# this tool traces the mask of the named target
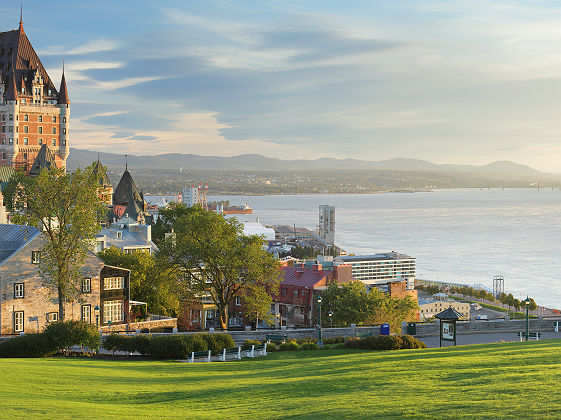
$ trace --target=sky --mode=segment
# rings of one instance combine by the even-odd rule
[[[190,1],[58,1],[46,4],[37,0],[23,1],[23,28],[54,81],[59,84],[63,58],[71,102],[71,147],[108,152],[148,155],[174,152],[226,156],[253,153],[285,159],[330,157],[380,160],[400,157],[424,159],[439,163],[483,164],[498,160],[511,160],[549,172],[560,172],[561,140],[561,3],[556,1],[324,1],[244,1],[240,0]],[[19,2],[2,2],[3,30],[16,29],[19,21]]]

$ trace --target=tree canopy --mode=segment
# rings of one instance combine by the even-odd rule
[[[243,236],[243,225],[234,218],[227,219],[217,213],[205,210],[198,206],[190,208],[177,204],[172,210],[174,212],[168,220],[173,230],[173,236],[161,242],[157,257],[165,266],[173,269],[192,293],[202,296],[207,294],[217,307],[222,329],[228,329],[228,307],[236,295],[241,295],[246,287],[266,288],[273,293],[277,290],[280,279],[280,271],[277,260],[263,248],[264,243],[262,238],[257,236]]]
[[[39,227],[44,233],[45,240],[42,247],[39,268],[45,285],[58,295],[59,319],[65,320],[64,303],[76,299],[80,292],[80,270],[85,261],[87,253],[93,248],[95,237],[101,227],[99,221],[106,209],[97,197],[98,181],[91,166],[84,169],[69,173],[57,168],[44,169],[35,177],[30,177],[22,172],[17,173],[12,185],[16,186],[12,195],[12,202],[18,221]]]

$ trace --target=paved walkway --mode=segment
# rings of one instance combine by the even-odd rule
[[[478,344],[520,341],[517,332],[488,332],[490,333],[470,334],[464,334],[458,333],[457,338],[457,345],[463,345]],[[439,347],[439,336],[431,336],[429,337],[419,337],[419,340],[423,341],[429,348]],[[561,332],[541,332],[542,338],[540,339],[561,339]],[[453,346],[453,342],[443,341],[442,343],[443,347]]]

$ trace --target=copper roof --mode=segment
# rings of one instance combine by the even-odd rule
[[[44,90],[44,95],[49,97],[48,90],[52,91],[50,96],[54,99],[58,97],[58,92],[55,87],[24,31],[21,22],[20,27],[15,30],[4,32],[0,32],[0,73],[3,80],[9,80],[9,88],[8,93],[13,94],[12,80],[16,82],[15,88],[17,92],[21,92],[22,84],[25,84],[25,92],[32,92],[32,82],[36,72],[40,73],[43,80]],[[14,77],[10,74],[14,70]]]
[[[43,144],[40,149],[32,166],[29,172],[30,175],[37,175],[40,173],[41,169],[56,168],[56,165],[54,153],[50,150],[46,144]]]

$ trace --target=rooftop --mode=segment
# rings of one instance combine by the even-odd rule
[[[309,268],[293,267],[282,267],[284,280],[281,285],[297,286],[299,287],[312,288],[327,276],[333,270],[317,270]]]

